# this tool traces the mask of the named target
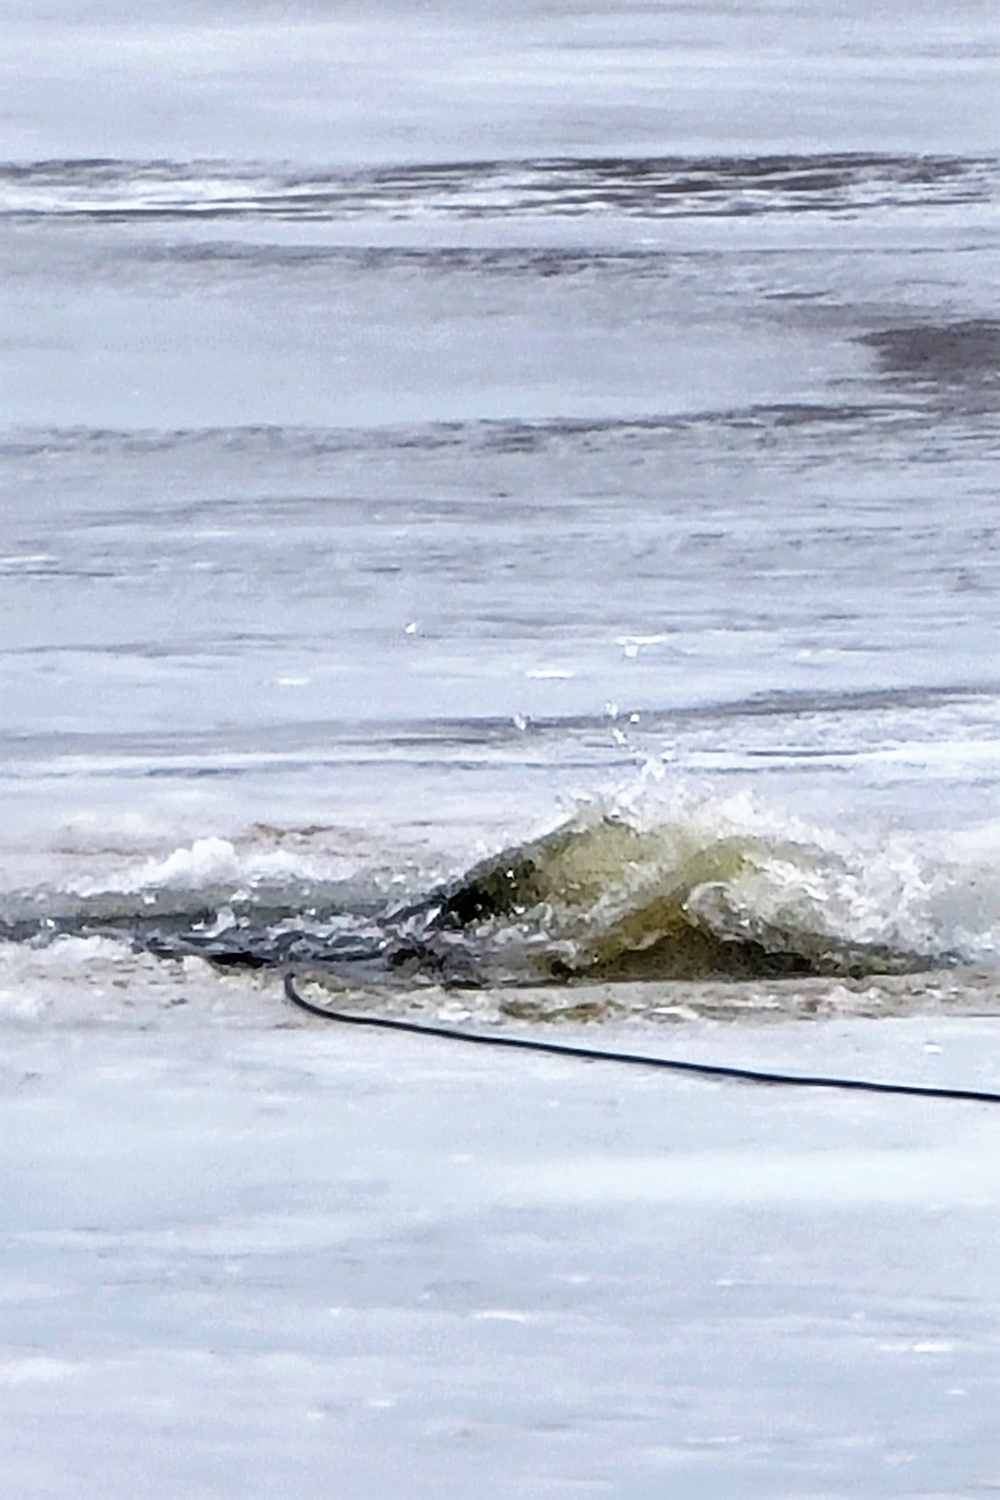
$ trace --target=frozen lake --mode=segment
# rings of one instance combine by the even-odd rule
[[[1000,16],[978,3],[718,3],[168,0],[147,17],[121,0],[33,0],[4,7],[0,88],[0,1171],[0,1490],[15,1497],[342,1495],[347,1500],[578,1496],[965,1499],[997,1487],[997,1121],[988,1106],[749,1089],[304,1025],[282,1001],[287,965],[336,971],[352,1005],[730,1062],[997,1088],[1000,885],[997,469],[1000,452]]]
[[[997,1210],[1000,1117],[988,1106],[720,1085],[573,1061],[490,1055],[438,1041],[314,1028],[211,1030],[190,1022],[167,1029],[6,1033],[0,1157],[6,1185],[0,1211],[5,1339],[0,1368],[5,1493],[21,1496],[297,1495],[517,1496],[971,1496],[997,1485]],[[913,1019],[602,1032],[604,1042],[713,1060],[970,1083],[997,1052],[996,1020]]]

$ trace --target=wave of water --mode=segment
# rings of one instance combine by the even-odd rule
[[[134,949],[166,956],[200,954],[221,967],[317,966],[361,980],[468,985],[561,983],[578,980],[697,979],[904,973],[960,962],[991,961],[1000,949],[1000,860],[986,830],[977,845],[929,850],[901,837],[866,846],[765,813],[745,793],[726,801],[665,797],[647,789],[609,804],[591,803],[547,833],[494,855],[424,891],[394,884],[392,877],[353,874],[300,837],[291,849],[273,835],[240,845],[210,836],[161,858],[129,862],[103,880],[9,894],[0,903],[0,937],[37,946],[66,935],[126,939]]]

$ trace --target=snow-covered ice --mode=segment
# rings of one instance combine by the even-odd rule
[[[0,1139],[3,1338],[0,1350],[0,1493],[14,1497],[309,1496],[328,1494],[355,1500],[578,1496],[784,1497],[973,1496],[1000,1484],[997,1429],[1000,1116],[991,1106],[753,1088],[544,1057],[485,1053],[441,1041],[313,1026],[216,1028],[168,1026],[11,1027],[5,1031]],[[1000,1042],[1000,1021],[936,1016],[740,1025],[673,1024],[643,1038],[650,1049],[710,1059],[980,1082]]]

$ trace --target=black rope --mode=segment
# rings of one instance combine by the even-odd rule
[[[749,1083],[806,1087],[993,1103],[1000,1103],[1000,1093],[980,1090],[918,1085],[836,1077],[789,1074],[717,1064],[703,1063],[639,1054],[609,1051],[521,1037],[492,1035],[368,1014],[331,1010],[307,1000],[297,988],[294,974],[289,972],[284,975],[285,994],[292,1003],[309,1014],[335,1022],[458,1040],[467,1043],[539,1052],[554,1055],[641,1066],[708,1077],[724,1078]]]

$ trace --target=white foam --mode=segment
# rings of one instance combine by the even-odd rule
[[[335,878],[344,872],[345,862],[329,858],[319,859],[290,850],[254,847],[240,849],[230,840],[213,835],[195,839],[190,845],[177,847],[162,859],[152,858],[130,865],[97,881],[79,882],[71,887],[78,895],[91,896],[107,892],[130,894],[159,890],[196,891],[223,886],[266,883],[283,884],[297,881]]]

